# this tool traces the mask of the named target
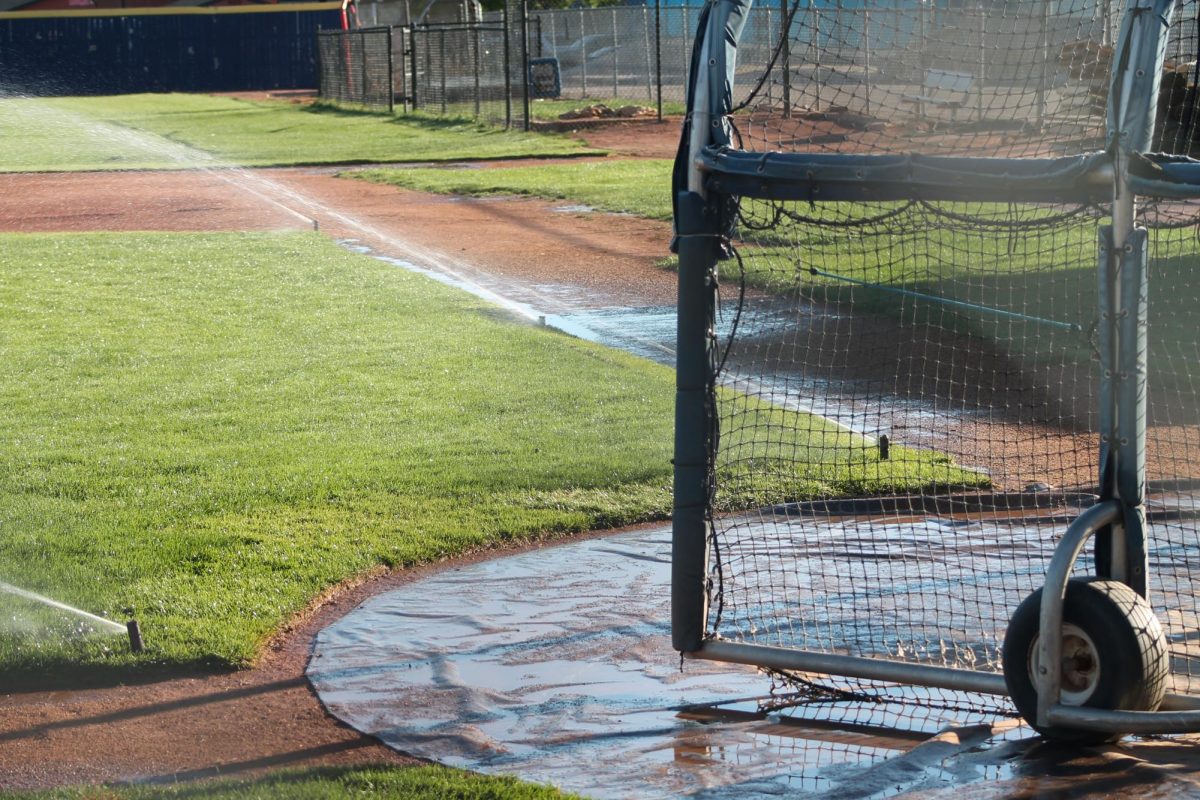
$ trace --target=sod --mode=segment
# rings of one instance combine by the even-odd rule
[[[149,650],[132,657],[119,642],[36,624],[0,632],[0,668],[15,679],[50,669],[230,667],[252,663],[264,641],[323,590],[372,567],[406,565],[512,541],[663,518],[670,508],[673,376],[667,368],[537,327],[518,324],[482,301],[368,257],[350,254],[316,234],[5,235],[6,269],[0,276],[0,405],[10,443],[0,454],[0,579],[116,619],[139,616]],[[933,452],[880,465],[871,459],[847,459],[823,440],[842,434],[809,421],[817,439],[780,442],[783,449],[807,448],[815,461],[781,480],[777,500],[862,490],[915,491],[932,483],[980,481]],[[742,487],[742,502],[757,503],[764,495],[760,487]],[[791,413],[754,406],[750,414]]]
[[[509,777],[488,777],[438,766],[405,768],[369,767],[281,770],[263,778],[248,780],[228,780],[159,786],[71,787],[39,792],[0,792],[0,800],[148,800],[152,798],[205,798],[209,800],[272,800],[276,798],[291,800],[335,800],[369,798],[385,800],[554,800],[577,797],[552,788],[523,783]]]
[[[174,94],[85,97],[44,99],[0,98],[0,139],[6,144],[0,158],[0,172],[179,168],[226,163],[247,166],[384,162],[408,162],[569,156],[598,153],[565,136],[504,131],[461,119],[446,120],[420,116],[398,117],[343,110],[327,106],[305,106],[275,101],[250,101],[203,95]],[[162,147],[159,138],[202,151],[212,159],[190,157],[183,148]]]
[[[527,196],[585,204],[604,211],[632,214],[650,219],[669,220],[672,214],[670,191],[671,161],[663,159],[630,159],[485,169],[430,169],[426,168],[394,169],[379,168],[345,173],[345,176],[420,191],[471,196]]]
[[[561,115],[580,109],[599,104],[605,105],[614,110],[626,106],[639,106],[657,109],[657,101],[649,99],[631,100],[626,98],[603,97],[599,98],[573,99],[533,99],[530,104],[530,114],[533,119],[542,121],[560,119]],[[677,101],[663,101],[663,115],[679,116],[686,112],[685,104]]]

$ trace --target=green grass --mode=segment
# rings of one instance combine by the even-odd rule
[[[593,105],[602,104],[614,109],[632,105],[652,108],[657,110],[657,101],[646,99],[633,100],[626,98],[603,97],[599,98],[573,99],[537,99],[530,102],[531,118],[538,120],[558,120],[562,114]],[[685,105],[681,102],[663,101],[663,115],[677,116],[685,113]]]
[[[479,169],[440,169],[420,168],[398,169],[374,169],[345,173],[349,177],[421,191],[472,196],[521,195],[551,199],[563,199],[616,213],[629,213],[652,219],[667,220],[671,218],[670,174],[671,161],[663,159],[634,159]]]
[[[463,120],[443,120],[426,117],[399,117],[271,101],[255,102],[206,95],[146,94],[125,96],[40,99],[0,98],[0,141],[4,141],[0,171],[54,171],[209,166],[213,161],[188,152],[192,147],[222,162],[250,166],[332,163],[406,162],[570,156],[596,152],[565,136],[504,131]]]
[[[102,667],[227,667],[251,663],[266,637],[326,588],[375,566],[412,564],[495,544],[659,518],[669,513],[674,382],[671,370],[628,355],[513,321],[479,300],[373,259],[348,253],[317,234],[14,234],[0,237],[0,430],[0,579],[119,620],[130,610],[141,620],[149,651],[143,658],[127,655],[119,640],[75,635],[70,628],[12,624],[29,616],[9,613],[0,640],[0,669],[10,682],[80,664],[92,675]],[[980,481],[935,454],[916,454],[881,467],[858,440],[810,417],[749,405],[744,414],[784,416],[793,433],[748,456],[778,465],[771,487],[740,487],[731,504],[860,491],[918,491],[932,483]]]
[[[0,800],[134,800],[203,798],[210,800],[345,800],[378,797],[382,800],[552,800],[576,797],[553,788],[522,783],[511,777],[488,777],[438,766],[401,768],[361,767],[283,770],[258,779],[188,783],[165,786],[73,787],[39,792],[0,792]]]

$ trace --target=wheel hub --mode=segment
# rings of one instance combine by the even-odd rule
[[[1064,705],[1077,706],[1083,705],[1095,691],[1100,679],[1100,662],[1096,646],[1088,634],[1076,625],[1068,623],[1063,625],[1062,640],[1062,656],[1060,665],[1061,701]],[[1040,674],[1040,637],[1035,637],[1030,650],[1030,675],[1036,685],[1036,676]]]

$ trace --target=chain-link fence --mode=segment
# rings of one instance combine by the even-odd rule
[[[509,126],[524,127],[539,114],[538,100],[577,100],[579,107],[599,103],[648,107],[660,115],[680,110],[685,97],[685,79],[695,27],[702,6],[650,4],[596,8],[532,9],[522,0],[509,0],[504,10],[475,21],[429,23],[403,27],[322,32],[321,97],[381,109],[382,87],[390,84],[396,104],[429,113],[472,117]],[[782,17],[778,9],[766,8],[753,11],[756,27],[762,28],[762,48],[748,48],[747,58],[764,64],[771,58],[770,43]],[[387,44],[374,38],[390,29]],[[387,69],[391,81],[380,76]],[[553,118],[553,110],[541,114]]]
[[[319,92],[322,99],[391,112],[394,107],[394,84],[393,29],[388,26],[344,31],[338,30],[320,31],[317,36],[319,60]]]

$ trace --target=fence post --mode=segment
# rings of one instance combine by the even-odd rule
[[[613,68],[613,98],[619,98],[618,52],[619,44],[618,25],[617,10],[615,6],[611,8],[612,36],[613,46],[612,50]]]
[[[979,26],[980,40],[977,86],[976,92],[977,100],[977,109],[978,121],[983,122],[985,111],[983,92],[986,82],[987,21],[987,9],[981,1],[978,6],[978,11],[980,15],[980,22]]]
[[[511,20],[510,7],[513,0],[506,0],[503,13],[503,41],[504,75],[505,121],[505,129],[512,128],[512,86],[510,30]]]
[[[653,101],[652,77],[651,73],[652,57],[650,43],[650,29],[649,8],[644,4],[641,8],[642,12],[642,19],[645,62],[645,74],[647,94],[647,102]]]
[[[662,65],[661,28],[661,0],[655,0],[655,63],[657,106],[657,118],[660,123],[663,118],[663,88]]]
[[[865,112],[866,116],[871,116],[871,68],[870,19],[870,10],[864,6],[863,11],[863,20],[862,41],[864,52],[864,88]]]
[[[788,13],[789,0],[780,0],[779,6],[780,10],[780,24],[781,50],[780,57],[782,77],[782,94],[783,114],[784,118],[790,118],[792,106],[791,93],[790,58],[790,26],[791,19]]]
[[[474,35],[468,40],[472,42],[473,56],[473,67],[474,99],[475,115],[478,119],[481,115],[481,102],[482,98],[481,79],[481,61],[480,57],[481,49],[481,39],[483,32],[480,26],[476,25],[472,28]]]
[[[1042,0],[1040,17],[1041,21],[1040,32],[1041,56],[1041,64],[1037,94],[1037,124],[1040,132],[1044,124],[1047,111],[1046,100],[1048,77],[1049,43],[1048,27],[1049,17],[1049,0]]]
[[[820,111],[821,101],[821,88],[822,84],[820,76],[821,62],[821,47],[820,34],[821,30],[820,19],[820,13],[815,4],[815,0],[809,0],[809,9],[814,21],[812,25],[814,41],[813,54],[813,62],[814,76],[811,84],[815,90],[815,102],[816,110]]]
[[[523,103],[523,130],[527,131],[531,130],[531,103],[529,89],[529,25],[528,0],[521,0],[520,7],[521,21],[520,19],[522,65],[521,74],[519,78]]]
[[[690,49],[689,44],[691,36],[690,19],[690,9],[688,5],[681,6],[683,14],[681,43],[682,41],[682,63],[685,75],[690,68]]]
[[[395,107],[394,75],[393,40],[392,29],[389,25],[386,30],[387,66],[388,108],[389,114],[394,114]]]
[[[410,52],[412,79],[411,93],[412,95],[412,107],[414,111],[418,109],[419,105],[418,94],[419,94],[418,61],[416,25],[410,26]]]
[[[586,32],[585,11],[583,7],[579,8],[580,17],[580,29],[579,40],[581,51],[581,76],[582,86],[581,91],[583,99],[588,96],[588,57],[586,39]]]
[[[928,60],[927,56],[928,42],[928,4],[929,0],[918,0],[919,5],[918,9],[919,17],[919,48],[918,73],[917,80],[923,82],[925,78],[925,73],[928,68]]]
[[[447,58],[445,38],[446,30],[443,28],[439,30],[439,52],[441,64],[440,74],[441,73],[440,81],[441,101],[442,114],[445,114],[448,109],[447,84]]]
[[[367,35],[365,31],[361,31],[358,33],[361,64],[361,82],[359,102],[365,106],[369,104],[368,91],[369,74],[368,73],[368,48]]]

